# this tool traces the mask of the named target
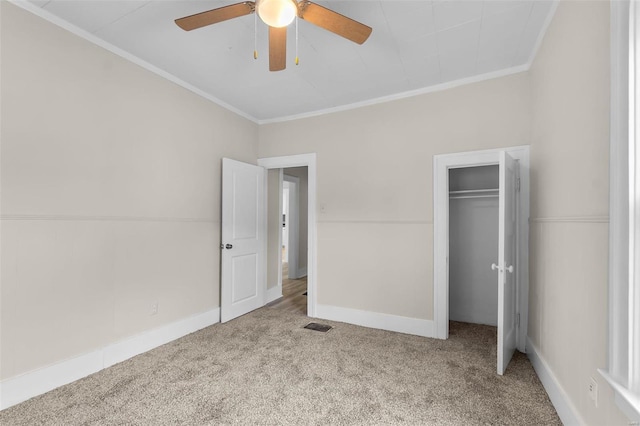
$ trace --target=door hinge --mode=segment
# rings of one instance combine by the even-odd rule
[[[516,181],[516,191],[519,192],[520,192],[521,185],[521,181],[520,178],[517,178]]]

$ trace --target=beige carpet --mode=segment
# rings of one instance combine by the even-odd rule
[[[321,321],[336,327],[326,334],[301,328],[310,321],[307,317],[268,308],[264,308],[227,323],[212,326],[73,383],[0,412],[0,425],[67,425],[90,424],[110,425],[219,424],[303,425],[314,424],[385,424],[456,425],[489,424],[534,425],[561,424],[527,358],[517,352],[504,377],[496,376],[496,335],[493,327],[451,323],[450,340],[443,341],[359,327],[341,323]]]

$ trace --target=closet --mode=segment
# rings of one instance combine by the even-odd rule
[[[498,257],[499,185],[499,165],[453,168],[449,170],[449,320],[497,326],[498,317],[498,284],[496,272],[491,269],[491,265]]]

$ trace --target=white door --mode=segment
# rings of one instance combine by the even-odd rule
[[[296,279],[300,278],[298,271],[299,237],[299,194],[300,178],[284,174],[283,177],[285,186],[288,188],[287,209],[287,221],[286,219],[287,231],[286,236],[287,240],[286,256],[285,258],[288,264],[288,279]],[[283,242],[285,235],[283,232]]]
[[[290,220],[289,213],[289,200],[290,192],[288,182],[283,182],[283,194],[282,217],[282,258],[286,263],[289,256],[289,224]]]
[[[498,264],[491,267],[498,270],[498,318],[497,373],[503,375],[511,359],[516,347],[516,273],[515,268],[516,250],[516,217],[517,213],[516,204],[517,200],[516,185],[518,163],[507,152],[501,152],[499,168],[499,232]]]
[[[265,237],[265,216],[264,187],[265,171],[262,167],[223,158],[222,189],[221,264],[221,321],[225,322],[263,306],[265,302],[266,275],[264,271]]]

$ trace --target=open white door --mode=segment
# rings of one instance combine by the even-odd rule
[[[499,174],[499,232],[498,265],[492,265],[492,269],[498,269],[498,316],[497,373],[503,375],[511,359],[516,347],[516,279],[517,273],[515,269],[516,265],[516,219],[517,213],[516,204],[517,200],[516,185],[518,163],[507,153],[503,151],[500,155]]]
[[[264,182],[265,171],[262,167],[223,158],[222,169],[222,203],[221,258],[221,321],[225,322],[263,306],[265,302],[264,292],[266,275],[264,271],[265,239]]]

